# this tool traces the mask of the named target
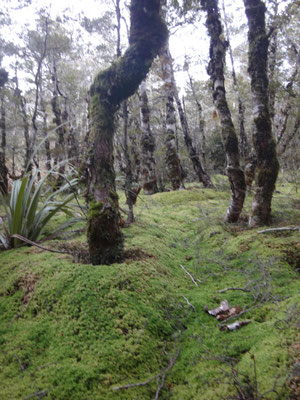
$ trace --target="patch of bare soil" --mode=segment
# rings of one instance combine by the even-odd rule
[[[14,285],[15,291],[21,289],[25,292],[22,298],[22,304],[24,305],[28,304],[29,301],[33,294],[37,284],[40,278],[36,275],[31,273],[27,273],[27,274],[18,280]]]

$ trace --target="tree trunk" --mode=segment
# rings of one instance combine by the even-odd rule
[[[232,75],[234,87],[238,102],[238,113],[239,129],[240,145],[240,149],[241,157],[246,158],[249,152],[247,136],[245,130],[245,115],[244,117],[245,108],[240,96],[239,91],[236,75],[232,48],[230,42],[229,28],[228,27],[226,13],[224,0],[223,0],[222,5],[224,17],[224,22],[226,33],[226,37],[228,44],[231,63],[232,69]]]
[[[169,179],[172,185],[173,190],[177,190],[180,188],[184,187],[183,182],[182,171],[176,145],[176,114],[174,104],[174,98],[172,76],[172,60],[169,48],[169,43],[167,42],[160,53],[160,61],[162,74],[162,78],[164,83],[163,88],[166,104],[166,129],[165,136],[166,158],[166,167]]]
[[[271,203],[279,168],[279,165],[276,152],[276,144],[272,134],[272,128],[269,110],[268,87],[267,67],[268,49],[268,39],[265,29],[265,14],[266,8],[264,3],[260,0],[244,0],[246,15],[248,19],[249,63],[248,69],[251,80],[251,87],[254,104],[254,108],[253,112],[254,116],[253,141],[257,162],[256,168],[254,197],[252,205],[252,209],[249,221],[250,226],[257,226],[270,223],[271,215]]]
[[[46,167],[49,172],[51,169],[51,161],[50,142],[48,138],[47,139],[48,133],[48,127],[47,120],[48,116],[47,115],[45,103],[43,95],[43,92],[41,91],[40,101],[40,105],[42,114],[43,122],[43,135],[45,139],[44,146],[45,146],[46,160]]]
[[[8,192],[8,170],[6,164],[6,116],[4,98],[4,94],[3,87],[5,83],[2,86],[2,82],[0,82],[0,99],[1,103],[0,106],[1,110],[0,119],[1,143],[0,154],[0,192],[7,194]],[[2,70],[0,70],[0,74],[2,75]]]
[[[144,80],[140,86],[140,105],[141,127],[142,132],[141,139],[141,157],[142,166],[141,170],[142,178],[142,183],[145,195],[150,195],[158,192],[156,173],[156,165],[154,156],[155,146],[155,141],[151,130],[150,123],[150,112],[149,108],[147,92],[146,81]]]
[[[186,116],[179,98],[175,82],[174,80],[174,92],[180,119],[184,138],[188,153],[193,166],[195,172],[200,182],[202,182],[204,186],[212,189],[213,185],[209,176],[204,170],[199,157],[192,142],[192,141]]]
[[[200,151],[202,158],[204,168],[207,167],[206,164],[206,146],[205,125],[205,121],[203,117],[203,113],[202,106],[200,102],[197,97],[195,90],[193,81],[191,76],[188,70],[187,69],[190,85],[195,102],[197,106],[198,111],[199,125],[199,132],[201,140],[200,147]]]
[[[239,216],[242,210],[246,191],[246,187],[244,173],[240,166],[239,157],[238,141],[227,102],[226,97],[224,79],[224,68],[226,47],[226,43],[223,38],[222,26],[220,21],[220,17],[217,0],[200,0],[202,5],[207,14],[206,24],[210,37],[210,62],[208,68],[208,72],[211,78],[213,91],[213,99],[221,121],[221,133],[226,155],[227,169],[227,173],[231,188],[231,202],[226,215],[227,222],[234,222],[238,221]]]
[[[116,61],[107,69],[97,75],[90,90],[91,98],[91,139],[93,146],[91,153],[91,189],[93,200],[90,204],[88,227],[88,241],[91,263],[95,265],[114,263],[123,259],[123,237],[119,223],[120,218],[118,200],[115,184],[115,176],[113,160],[113,140],[115,129],[114,116],[122,101],[134,94],[142,80],[146,77],[153,60],[166,39],[167,31],[165,26],[159,15],[160,7],[160,0],[132,0],[130,9],[131,13],[131,23],[129,43],[129,47],[123,56]]]

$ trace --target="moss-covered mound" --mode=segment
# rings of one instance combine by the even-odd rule
[[[6,400],[29,399],[83,400],[146,399],[202,400],[235,399],[297,399],[297,354],[296,334],[299,327],[299,299],[300,237],[298,231],[278,231],[259,234],[257,229],[248,229],[246,222],[228,225],[222,221],[231,195],[219,177],[216,190],[192,186],[187,190],[139,197],[136,210],[136,223],[124,230],[127,257],[124,263],[104,266],[75,263],[71,255],[50,253],[30,246],[0,253],[0,398]],[[288,183],[282,181],[277,187],[273,204],[273,226],[296,226],[300,219],[300,197]],[[233,306],[240,306],[243,312],[238,321],[251,320],[249,324],[236,331],[220,331],[220,322],[204,311],[205,305],[209,309],[215,308],[225,299]],[[84,247],[85,236],[47,243],[48,247],[78,251]],[[249,196],[244,214],[245,221],[252,200]]]

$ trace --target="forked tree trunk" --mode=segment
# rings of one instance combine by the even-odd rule
[[[226,46],[227,45],[223,37],[223,33],[217,0],[201,0],[201,4],[207,13],[206,26],[208,30],[210,38],[210,62],[208,68],[208,72],[212,81],[213,95],[213,99],[221,121],[221,133],[226,155],[227,169],[226,169],[231,188],[231,202],[226,215],[227,222],[236,222],[242,210],[246,191],[246,187],[244,173],[240,166],[239,157],[238,140],[232,120],[230,111],[227,103],[225,90],[224,77],[224,69]]]
[[[113,140],[115,129],[114,116],[122,101],[134,94],[142,80],[146,77],[153,60],[166,39],[167,33],[165,25],[159,16],[160,6],[160,0],[132,0],[130,9],[131,13],[131,23],[129,43],[129,47],[123,56],[116,61],[107,69],[97,75],[90,90],[91,98],[91,140],[93,144],[90,169],[91,175],[91,194],[93,198],[90,205],[87,237],[88,241],[91,263],[95,265],[114,263],[123,259],[123,237],[119,223],[120,218],[118,200],[115,183],[115,176],[113,158]]]
[[[257,161],[255,177],[255,187],[251,213],[249,221],[250,226],[256,226],[270,223],[271,213],[271,203],[279,168],[279,164],[276,152],[276,144],[272,134],[272,127],[269,109],[267,68],[268,48],[268,39],[265,29],[265,16],[266,8],[264,3],[260,0],[244,0],[246,15],[248,19],[249,63],[248,69],[251,80],[251,87],[254,104],[254,108],[253,113],[254,117],[253,142]]]
[[[141,159],[142,165],[141,169],[142,179],[142,183],[145,195],[150,195],[158,192],[156,173],[156,165],[154,156],[155,146],[155,141],[151,130],[150,123],[150,113],[148,101],[146,81],[144,80],[140,86],[140,105],[141,127],[142,134],[141,139]]]

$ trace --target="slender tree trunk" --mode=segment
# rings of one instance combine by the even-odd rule
[[[166,39],[167,33],[166,28],[159,15],[160,7],[160,0],[132,0],[130,9],[131,13],[131,23],[129,43],[129,47],[123,56],[116,61],[107,69],[97,75],[91,88],[91,140],[93,144],[90,167],[92,182],[91,188],[93,200],[90,204],[88,227],[88,241],[91,263],[95,265],[113,263],[123,259],[123,237],[119,223],[120,219],[118,201],[115,184],[115,176],[113,160],[113,140],[115,129],[114,116],[121,103],[135,92],[140,84],[147,74],[154,58]]]
[[[241,157],[246,158],[249,152],[249,147],[247,137],[245,130],[245,117],[244,115],[245,111],[245,107],[243,103],[239,93],[239,89],[236,75],[234,61],[232,48],[230,42],[230,37],[229,30],[228,26],[224,0],[222,0],[222,5],[224,16],[224,22],[226,34],[226,38],[227,40],[232,69],[232,75],[234,87],[238,102],[238,113],[239,129],[240,145],[240,149]]]
[[[231,188],[231,202],[226,215],[227,222],[236,222],[238,219],[242,210],[246,191],[246,187],[244,173],[240,166],[239,157],[238,141],[227,102],[226,97],[224,79],[224,69],[226,46],[226,42],[222,39],[223,35],[217,0],[200,0],[202,5],[207,14],[206,24],[210,37],[210,62],[208,68],[208,72],[212,82],[214,102],[220,118],[221,124],[221,133],[226,155],[227,169],[227,173]]]
[[[55,150],[56,156],[54,162],[54,166],[58,166],[57,171],[58,174],[54,188],[56,190],[63,184],[64,180],[63,176],[64,176],[66,168],[65,162],[66,156],[67,127],[68,121],[68,115],[66,112],[66,105],[64,111],[62,111],[59,100],[61,96],[66,103],[66,98],[61,92],[58,85],[58,80],[55,60],[53,57],[53,67],[52,76],[53,88],[51,102],[52,111],[54,115],[53,123],[54,121],[56,128],[57,140],[55,146]]]
[[[141,128],[142,133],[141,138],[141,160],[142,166],[141,170],[142,178],[142,183],[145,195],[150,195],[158,192],[156,173],[156,164],[154,156],[155,148],[155,140],[151,130],[150,123],[150,113],[148,101],[146,81],[144,80],[140,86],[140,106]]]
[[[169,48],[169,43],[167,42],[160,53],[160,60],[163,83],[163,90],[166,101],[166,129],[165,136],[166,158],[166,166],[169,179],[172,185],[173,190],[177,190],[184,187],[183,180],[182,171],[176,145],[176,113],[174,105],[174,98],[172,76],[172,60]]]
[[[25,144],[24,170],[21,175],[29,171],[31,171],[32,167],[31,156],[31,143],[29,129],[29,124],[28,120],[29,120],[26,107],[26,101],[24,97],[22,96],[21,91],[19,88],[17,71],[17,67],[15,70],[15,83],[16,87],[15,90],[14,95],[17,100],[20,110],[22,118],[24,134]]]
[[[189,72],[190,71],[187,71],[192,92],[198,111],[199,125],[199,132],[201,140],[200,147],[201,156],[203,163],[204,168],[207,167],[206,162],[206,144],[205,125],[205,121],[203,117],[203,113],[202,106],[200,102],[197,97],[192,78]]]
[[[43,134],[44,138],[46,138],[44,143],[45,147],[46,159],[46,167],[49,172],[51,169],[51,161],[50,142],[48,138],[47,139],[48,133],[48,125],[47,121],[48,115],[47,115],[45,103],[42,91],[41,92],[40,101],[40,105],[42,114],[43,122]]]
[[[251,86],[254,105],[254,117],[253,142],[257,160],[254,195],[251,214],[249,221],[250,226],[256,226],[270,223],[271,215],[271,203],[279,168],[279,165],[276,152],[276,144],[272,134],[272,127],[269,109],[268,88],[267,63],[268,53],[268,39],[265,29],[265,14],[266,8],[264,3],[260,0],[244,0],[246,15],[248,19],[249,63],[248,69],[251,80]]]
[[[173,79],[174,89],[174,93],[180,119],[184,138],[188,153],[193,166],[195,172],[200,182],[202,182],[204,186],[212,189],[213,185],[209,176],[204,170],[199,157],[192,142],[187,119],[180,100],[178,94],[176,85]]]
[[[1,111],[0,116],[0,125],[1,137],[0,160],[0,192],[7,194],[8,192],[8,170],[6,164],[6,117],[4,97],[4,93],[3,89],[5,82],[2,86],[2,75],[0,78],[1,82],[0,83],[0,107]],[[1,74],[2,70],[0,70],[0,75]]]

